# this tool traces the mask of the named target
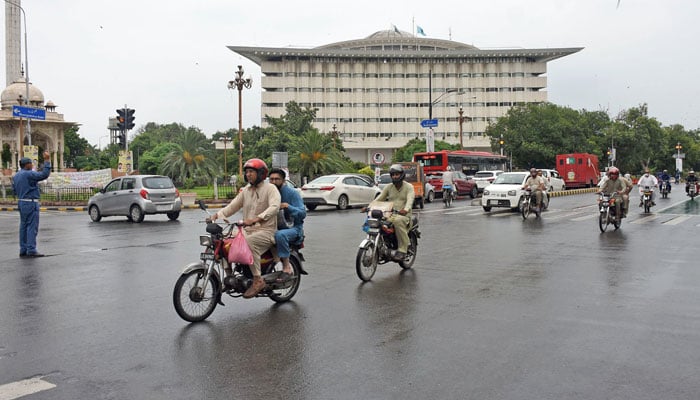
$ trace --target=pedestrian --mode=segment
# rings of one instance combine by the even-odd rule
[[[38,232],[39,222],[40,206],[39,202],[40,194],[37,183],[48,178],[51,170],[50,155],[48,151],[43,152],[44,163],[43,172],[33,171],[33,163],[31,159],[26,157],[21,158],[19,164],[21,169],[13,176],[13,189],[18,200],[18,206],[20,213],[20,228],[19,230],[20,258],[35,257],[43,257],[44,255],[38,252],[36,246],[36,239]]]

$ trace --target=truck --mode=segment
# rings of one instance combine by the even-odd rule
[[[569,154],[558,154],[556,157],[556,169],[564,181],[567,188],[584,187],[594,187],[598,184],[600,175],[598,160],[596,155],[585,153],[571,153]]]

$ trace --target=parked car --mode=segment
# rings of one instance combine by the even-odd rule
[[[549,192],[556,191],[561,191],[566,190],[566,186],[564,181],[556,170],[548,169],[541,169],[543,176],[547,182],[547,189]]]
[[[176,220],[179,216],[182,206],[182,202],[179,192],[169,177],[156,175],[129,175],[116,178],[111,181],[102,189],[88,200],[88,213],[93,222],[99,222],[103,217],[118,216],[126,216],[128,220],[135,222],[142,222],[145,215],[156,214],[166,214],[170,220]]]
[[[505,171],[499,170],[483,170],[476,172],[473,179],[476,183],[479,192],[483,192],[483,189],[494,181],[496,177]]]
[[[468,195],[472,198],[478,197],[478,190],[475,180],[459,171],[453,171],[453,175],[458,195]],[[428,176],[428,181],[434,188],[435,195],[442,196],[442,176],[443,172],[435,172]]]
[[[353,174],[333,174],[319,177],[308,183],[302,186],[302,198],[308,210],[313,210],[320,205],[334,205],[339,209],[343,210],[351,206],[362,205],[368,204],[381,193],[381,189],[373,183],[369,177]]]
[[[518,211],[520,202],[522,200],[524,192],[522,189],[530,173],[526,171],[521,172],[505,172],[496,177],[492,184],[486,187],[483,192],[481,201],[484,211],[489,212],[494,207],[509,208],[514,211]],[[549,203],[549,197],[545,196],[543,200],[545,210]]]

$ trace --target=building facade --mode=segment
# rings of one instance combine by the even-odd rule
[[[407,32],[389,30],[377,32],[363,39],[340,42],[313,48],[277,48],[229,46],[231,50],[258,64],[262,71],[262,115],[279,116],[285,113],[286,102],[294,101],[305,107],[318,109],[314,126],[321,131],[342,138],[348,157],[371,164],[379,158],[390,162],[392,153],[413,138],[426,138],[427,130],[421,127],[421,120],[432,118],[438,120],[438,126],[433,129],[436,140],[462,144],[465,149],[490,150],[489,140],[483,134],[487,126],[502,116],[514,105],[546,102],[547,62],[580,51],[580,48],[482,50],[470,45],[448,40],[419,38]],[[460,124],[460,108],[463,116]]]

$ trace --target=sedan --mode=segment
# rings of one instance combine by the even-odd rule
[[[478,196],[478,189],[476,183],[473,178],[459,171],[453,171],[453,175],[456,187],[457,195],[469,195],[472,199]],[[442,195],[442,176],[443,172],[435,172],[428,176],[428,181],[434,188],[436,194]]]
[[[494,207],[498,207],[509,208],[514,211],[519,210],[519,205],[523,198],[524,192],[522,188],[530,175],[530,172],[504,172],[495,179],[493,183],[484,189],[481,203],[484,211],[489,212]],[[549,203],[549,198],[544,191],[543,206],[545,210]]]
[[[154,175],[130,175],[116,178],[111,181],[102,189],[88,200],[88,213],[93,222],[99,222],[103,217],[114,216],[125,216],[129,221],[142,222],[146,214],[166,214],[170,220],[176,220],[179,216],[182,204],[179,192],[169,177]]]
[[[564,181],[556,170],[546,169],[542,169],[542,175],[547,182],[547,190],[551,192],[554,191],[562,191],[566,189],[565,183]]]
[[[379,195],[381,191],[370,179],[354,174],[337,174],[322,176],[302,186],[302,198],[308,210],[313,210],[320,205],[334,205],[338,209],[342,210],[346,209],[350,206],[363,205],[367,205]]]
[[[501,170],[485,170],[483,171],[479,171],[475,173],[474,178],[479,192],[482,192],[484,188],[490,184],[494,181],[496,177],[505,172]]]

